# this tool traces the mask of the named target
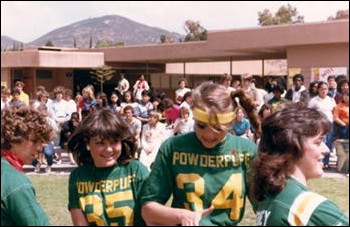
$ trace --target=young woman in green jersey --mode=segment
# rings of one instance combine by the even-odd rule
[[[46,116],[33,109],[27,107],[9,108],[1,110],[1,226],[47,226],[51,224],[37,200],[33,186],[29,179],[25,175],[22,168],[24,164],[31,164],[41,151],[42,153],[43,144],[53,140],[54,136],[53,129],[46,120]]]
[[[240,104],[245,110],[249,116],[254,126],[259,125],[255,107],[250,99],[246,97],[244,92],[231,93],[223,86],[209,82],[205,82],[193,91],[193,104],[192,109],[195,122],[195,131],[169,138],[160,147],[150,175],[143,187],[141,198],[142,210],[142,216],[148,225],[180,225],[187,226],[204,225],[208,226],[217,225],[236,225],[242,218],[244,211],[247,191],[246,184],[246,173],[249,161],[255,156],[256,145],[248,140],[232,135],[229,131],[235,118],[234,112],[237,104],[234,100],[238,99]],[[173,198],[171,207],[164,206],[172,194]]]
[[[134,137],[130,132],[126,123],[120,116],[115,114],[110,109],[102,109],[90,113],[78,127],[71,137],[68,143],[68,150],[72,151],[76,156],[79,167],[72,171],[69,178],[69,207],[72,219],[74,225],[118,225],[129,226],[142,224],[140,212],[140,207],[137,201],[141,187],[145,179],[148,175],[148,171],[145,166],[138,161],[132,159],[137,148],[137,144]]]
[[[320,177],[323,173],[323,166],[322,161],[324,156],[329,150],[327,146],[323,143],[323,139],[330,129],[330,125],[329,121],[325,115],[315,109],[297,106],[294,106],[275,113],[265,119],[262,125],[262,133],[257,157],[251,164],[251,170],[250,175],[252,197],[258,202],[257,213],[257,226],[340,226],[349,225],[349,220],[339,209],[336,205],[322,196],[307,190],[307,179]]]

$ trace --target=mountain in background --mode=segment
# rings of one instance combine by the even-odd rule
[[[2,50],[6,48],[7,49],[15,49],[20,46],[24,44],[23,43],[10,37],[6,36],[1,36],[1,48]]]
[[[145,25],[117,15],[108,15],[105,16],[83,20],[54,30],[29,43],[25,44],[25,46],[43,46],[50,41],[54,46],[61,47],[79,47],[86,48],[90,47],[90,42],[93,48],[99,42],[120,43],[124,43],[124,45],[136,45],[161,43],[160,39],[161,35],[171,36],[175,42],[184,38],[184,35],[172,32],[162,29]],[[4,37],[9,40],[11,38],[2,35],[1,40],[1,45],[8,48],[13,45],[13,41],[3,41]]]

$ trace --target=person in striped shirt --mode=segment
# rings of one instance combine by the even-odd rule
[[[323,143],[323,137],[327,134],[330,129],[330,124],[326,116],[315,109],[294,106],[274,113],[265,119],[262,125],[262,131],[261,138],[256,159],[252,161],[249,175],[249,179],[252,198],[257,202],[256,219],[257,226],[349,226],[349,220],[336,204],[322,196],[307,189],[307,179],[320,177],[323,173],[322,159],[329,150],[327,146]]]

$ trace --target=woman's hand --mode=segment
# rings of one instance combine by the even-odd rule
[[[181,215],[181,226],[199,226],[199,224],[202,218],[207,215],[213,212],[214,208],[215,210],[214,206],[212,206],[208,208],[201,211],[191,211],[183,209],[181,212],[180,217]]]

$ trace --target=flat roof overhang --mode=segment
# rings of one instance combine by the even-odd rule
[[[1,52],[1,68],[8,68],[25,67],[48,68],[91,68],[100,66],[104,64],[104,53],[102,52],[97,53],[93,52],[90,53],[86,52],[69,52],[59,51],[61,52],[43,50],[37,49],[39,50],[31,51],[5,52]]]
[[[106,48],[83,50],[90,51],[105,52],[105,62],[134,63],[145,63],[145,62],[162,64],[180,62],[206,62],[217,61],[240,60],[277,59],[283,59],[287,58],[287,49],[296,46],[321,45],[329,45],[345,43],[349,43],[349,19],[341,20],[313,23],[309,23],[289,25],[280,25],[252,28],[214,31],[208,32],[208,37],[206,41],[198,42],[193,42],[136,46],[125,46],[113,48]]]

